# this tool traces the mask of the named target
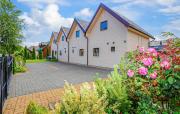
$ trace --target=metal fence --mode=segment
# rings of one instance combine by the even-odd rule
[[[0,57],[0,114],[2,114],[3,107],[4,103],[7,98],[8,94],[8,91],[10,79],[12,75],[13,59],[13,58],[9,56],[7,57]]]

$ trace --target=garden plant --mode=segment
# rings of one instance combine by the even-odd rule
[[[55,107],[54,113],[61,114],[116,114],[178,114],[180,111],[180,49],[180,39],[175,39],[173,40],[169,40],[166,46],[162,50],[158,52],[153,48],[144,49],[143,47],[138,47],[137,51],[127,53],[125,57],[121,59],[120,64],[114,66],[114,71],[110,73],[109,77],[106,79],[102,79],[98,78],[90,85],[86,84],[81,87],[80,91],[74,88],[73,86],[66,83],[64,89],[64,94],[59,102]]]

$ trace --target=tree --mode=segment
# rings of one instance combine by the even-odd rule
[[[32,59],[36,59],[36,55],[35,48],[33,46],[32,58]]]
[[[39,59],[42,59],[43,57],[42,53],[42,49],[40,47],[39,52]]]
[[[49,47],[47,47],[47,53],[46,55],[48,58],[49,54]]]
[[[17,9],[15,5],[10,1],[12,0],[0,0],[0,53],[7,54],[13,54],[17,49],[22,40],[22,36],[23,20],[19,18],[21,11]]]
[[[25,46],[24,51],[24,59],[27,60],[28,59],[28,55],[27,46]]]

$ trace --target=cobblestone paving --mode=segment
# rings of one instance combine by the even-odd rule
[[[60,102],[61,97],[63,94],[64,89],[63,88],[60,88],[56,89],[52,89],[47,91],[43,91],[39,92],[26,95],[10,98],[7,99],[4,106],[3,110],[3,114],[26,114],[26,109],[28,105],[30,102],[31,101],[38,103],[38,104],[47,108],[49,108],[49,104]],[[81,84],[77,84],[76,86],[75,84],[75,87],[78,91],[79,89]]]
[[[35,92],[46,91],[51,89],[63,87],[64,83],[64,80],[67,80],[69,83],[76,84],[84,82],[94,81],[93,80],[98,72],[99,76],[105,78],[109,72],[109,70],[100,69],[96,68],[92,68],[83,66],[69,64],[63,63],[56,62],[58,63],[49,62],[45,62],[47,63],[37,63],[27,64],[28,70],[28,72],[22,74],[18,74],[12,77],[10,84],[9,94],[8,98],[10,98],[23,95],[31,94]]]

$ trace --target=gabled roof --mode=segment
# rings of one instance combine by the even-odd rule
[[[95,18],[99,10],[102,8],[110,14],[120,22],[122,23],[127,27],[133,28],[134,29],[152,38],[154,38],[152,35],[147,32],[142,28],[136,24],[132,21],[128,19],[124,16],[123,16],[115,11],[112,10],[105,5],[101,3],[98,8],[95,14],[89,24],[87,28],[86,27],[86,32],[88,30],[90,26],[93,22],[93,21]]]
[[[75,19],[79,25],[79,26],[83,28],[81,28],[83,31],[84,33],[89,23],[88,21],[87,23],[87,21],[75,18]]]
[[[57,40],[58,32],[55,32],[53,33],[54,37],[54,42],[58,41]]]
[[[74,18],[74,20],[72,24],[68,34],[67,37],[68,38],[72,30],[75,23],[80,27],[84,34],[86,31],[86,29],[88,25],[88,22],[87,21],[76,18]]]
[[[64,34],[66,38],[68,34],[70,29],[66,27],[61,27],[63,34],[64,32]]]
[[[52,32],[49,45],[50,47],[55,40],[56,43],[58,33],[56,32]]]
[[[66,27],[61,26],[61,27],[58,34],[57,39],[57,44],[59,42],[60,38],[59,36],[61,32],[63,33],[67,41],[67,36],[69,32],[70,29]]]

